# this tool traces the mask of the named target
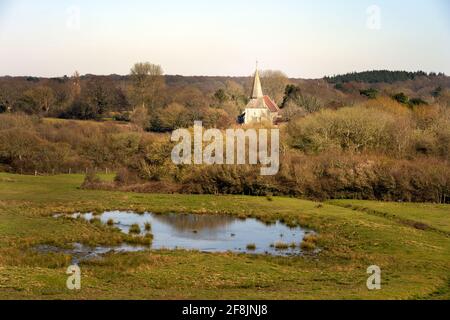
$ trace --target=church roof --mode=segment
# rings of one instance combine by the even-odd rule
[[[268,96],[266,96],[268,95],[264,96],[264,101],[268,109],[272,112],[278,112],[280,110],[276,103]]]
[[[254,98],[250,100],[246,107],[246,108],[251,109],[269,109],[270,112],[278,112],[279,108],[276,104],[269,96],[266,95],[259,98]]]

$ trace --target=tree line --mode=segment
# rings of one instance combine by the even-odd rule
[[[17,77],[0,77],[0,113],[23,113],[42,117],[87,120],[113,120],[121,122],[130,122],[144,130],[156,132],[166,132],[177,128],[190,126],[194,120],[202,120],[206,126],[224,128],[235,123],[237,118],[244,110],[249,98],[252,82],[252,77],[189,77],[164,75],[162,67],[148,62],[134,64],[127,76],[111,75],[107,76],[81,75],[77,72],[70,76],[55,78]],[[313,80],[291,79],[280,71],[266,70],[261,73],[264,93],[268,95],[281,107],[283,120],[286,121],[325,109],[335,109],[356,104],[382,96],[388,96],[411,107],[416,105],[429,104],[448,99],[449,77],[441,76],[425,78],[418,72],[413,80],[393,83],[339,82],[333,85],[328,82],[329,78]],[[373,75],[387,73],[383,71],[369,73]],[[404,74],[404,72],[386,72],[390,74]]]
[[[433,72],[428,73],[421,71],[410,72],[406,71],[375,70],[372,71],[354,72],[341,75],[327,76],[324,79],[330,83],[336,84],[337,83],[359,82],[374,83],[393,83],[398,81],[402,81],[413,80],[420,77],[432,78],[437,77],[442,77],[446,76],[442,73],[437,74]]]
[[[388,97],[383,97],[367,101],[355,106],[336,109],[325,109],[292,119],[288,124],[281,126],[281,164],[279,173],[272,177],[262,177],[257,166],[216,165],[212,166],[178,166],[173,164],[170,157],[173,146],[169,134],[146,132],[130,124],[124,125],[111,122],[98,122],[48,119],[21,114],[8,113],[0,115],[0,171],[34,174],[36,170],[42,174],[74,173],[107,168],[117,173],[114,183],[106,183],[90,178],[83,187],[142,192],[154,192],[216,194],[279,195],[317,199],[349,198],[406,201],[450,202],[450,110],[447,106],[435,105],[408,107]]]

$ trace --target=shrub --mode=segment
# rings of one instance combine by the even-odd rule
[[[428,103],[427,102],[420,98],[413,98],[409,100],[409,105],[411,106],[424,105],[428,105]]]
[[[95,217],[91,219],[88,221],[92,224],[101,225],[101,220],[99,218]]]
[[[68,110],[61,113],[59,118],[68,119],[93,120],[99,119],[100,115],[99,111],[96,106],[85,101],[77,99],[71,105]]]
[[[306,251],[311,251],[315,249],[317,244],[318,238],[318,236],[314,234],[309,234],[304,237],[302,242],[300,245],[301,249],[305,250]]]
[[[392,96],[393,99],[402,104],[408,104],[409,100],[409,98],[402,92],[395,94]]]
[[[131,121],[130,117],[130,113],[128,112],[124,112],[122,113],[114,114],[113,117],[114,120],[117,121],[125,122],[129,122]]]
[[[300,246],[302,250],[309,251],[311,251],[315,249],[316,247],[315,243],[304,241],[303,241]]]
[[[137,224],[133,224],[130,226],[129,233],[132,234],[140,234],[141,232],[140,226]]]
[[[374,111],[373,109],[364,107],[354,107],[352,108],[342,108],[336,111],[325,110],[305,118],[294,121],[289,124],[288,131],[290,138],[289,142],[291,146],[307,153],[312,153],[329,152],[335,150],[339,150],[351,152],[377,151],[398,153],[398,148],[403,137],[398,134],[403,132],[398,128],[402,123],[398,116],[386,112]]]
[[[101,179],[99,177],[94,171],[95,170],[88,170],[87,174],[85,176],[84,183],[83,181],[82,188],[89,188],[94,187],[98,184],[101,183]]]
[[[277,242],[273,245],[276,250],[287,250],[289,248],[289,244],[282,242]]]
[[[115,183],[119,185],[129,185],[134,184],[139,182],[139,178],[138,178],[137,174],[133,173],[129,170],[126,168],[122,168],[118,170],[114,179]]]
[[[371,88],[364,90],[360,90],[360,94],[370,99],[376,99],[378,95],[378,90],[377,90],[373,88]]]

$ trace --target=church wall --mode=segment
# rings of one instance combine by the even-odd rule
[[[260,109],[252,108],[250,109],[246,109],[245,122],[246,124],[264,121],[264,120],[271,121],[271,117],[269,111],[266,109]]]

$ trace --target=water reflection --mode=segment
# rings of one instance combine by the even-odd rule
[[[50,245],[39,245],[34,247],[34,251],[41,253],[61,253],[73,256],[71,263],[77,265],[82,261],[98,258],[105,254],[112,252],[118,253],[123,252],[136,252],[145,251],[149,249],[148,247],[144,246],[140,246],[123,244],[118,246],[103,246],[91,247],[78,243],[74,243],[71,248],[62,248]]]
[[[233,223],[235,219],[229,216],[221,215],[204,215],[182,214],[166,214],[162,215],[154,215],[154,219],[158,220],[160,222],[169,225],[177,231],[181,233],[192,233],[193,231],[210,232],[215,232]]]
[[[280,222],[271,225],[267,225],[262,222],[252,218],[244,219],[238,219],[230,216],[222,215],[171,214],[159,214],[149,213],[139,214],[132,212],[110,211],[97,216],[103,223],[111,223],[127,234],[133,224],[139,225],[142,235],[146,233],[146,224],[151,224],[151,232],[154,236],[151,249],[177,249],[198,250],[204,252],[225,252],[229,251],[236,252],[281,255],[295,255],[301,253],[300,244],[303,238],[308,231],[300,227],[290,228]],[[74,218],[80,216],[87,220],[95,218],[91,213],[73,215]],[[285,244],[285,246],[278,246],[273,244]]]

